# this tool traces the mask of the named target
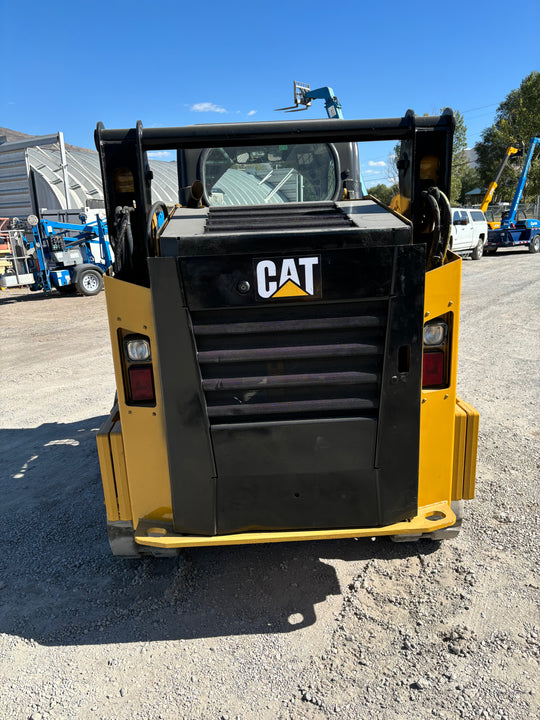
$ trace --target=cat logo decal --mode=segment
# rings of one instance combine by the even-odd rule
[[[320,256],[315,256],[255,260],[255,269],[257,284],[257,296],[259,300],[315,298],[321,298],[321,287]]]

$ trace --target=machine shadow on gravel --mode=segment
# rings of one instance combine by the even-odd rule
[[[0,631],[46,645],[75,645],[168,640],[237,635],[292,632],[316,623],[316,605],[347,590],[341,587],[331,560],[355,561],[376,558],[382,561],[436,551],[437,543],[394,545],[385,539],[305,542],[189,549],[174,559],[123,560],[112,557],[106,538],[106,522],[94,435],[104,418],[96,417],[70,424],[48,423],[35,428],[0,430],[4,474],[1,479],[3,548],[0,558]]]
[[[48,292],[40,291],[16,293],[6,292],[0,292],[0,306],[4,304],[7,305],[16,303],[29,302],[51,301],[51,299],[58,300],[68,300],[76,297],[84,301],[84,297],[78,295],[74,292],[70,294],[62,294],[59,292]]]

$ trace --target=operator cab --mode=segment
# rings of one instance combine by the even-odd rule
[[[358,149],[355,143],[326,143],[296,144],[285,144],[178,150],[178,167],[181,204],[189,205],[192,184],[196,178],[202,183],[202,205],[210,206],[274,205],[278,204],[341,200],[345,194],[350,199],[362,198],[360,177],[358,171]]]

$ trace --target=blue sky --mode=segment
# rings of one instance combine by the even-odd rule
[[[99,119],[109,128],[132,127],[139,118],[145,126],[176,126],[196,123],[319,118],[326,117],[323,101],[315,102],[308,111],[291,116],[273,110],[291,104],[294,79],[310,83],[312,88],[330,85],[341,102],[345,118],[398,117],[411,107],[417,114],[437,114],[445,105],[464,113],[470,147],[480,138],[481,131],[492,123],[497,106],[531,71],[540,69],[540,50],[532,38],[540,26],[540,2],[536,0],[443,3],[439,0],[408,2],[333,2],[281,0],[265,3],[239,1],[190,3],[166,0],[156,3],[127,0],[83,2],[0,0],[0,15],[4,29],[0,51],[0,126],[32,134],[47,134],[63,130],[67,143],[93,148],[93,131]],[[367,185],[385,181],[389,143],[363,146],[360,158]]]

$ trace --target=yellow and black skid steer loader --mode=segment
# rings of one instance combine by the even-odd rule
[[[102,170],[109,233],[115,255],[114,276],[104,278],[118,399],[97,437],[111,547],[118,556],[173,555],[182,547],[386,535],[398,540],[453,537],[459,530],[462,500],[474,497],[478,413],[456,396],[461,260],[447,249],[451,220],[448,200],[454,120],[449,109],[440,116],[381,119],[251,123],[164,128],[109,130],[98,124],[95,137]],[[377,140],[400,141],[399,196],[390,208],[362,193],[357,143]],[[152,200],[152,175],[146,153],[158,150],[177,151],[178,203],[174,208]]]

